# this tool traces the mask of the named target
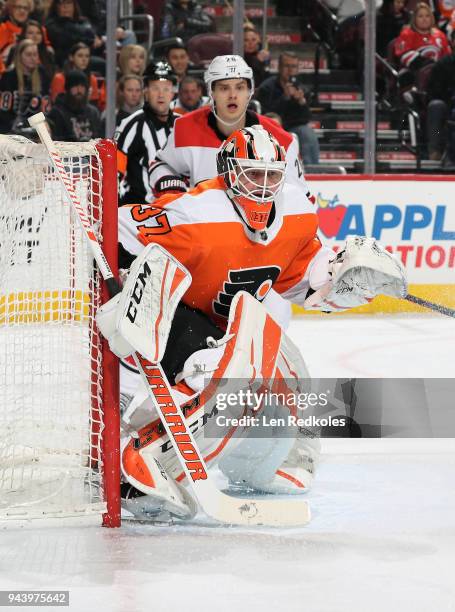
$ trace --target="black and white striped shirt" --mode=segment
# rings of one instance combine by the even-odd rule
[[[163,147],[173,127],[177,115],[170,113],[166,122],[160,121],[150,106],[146,102],[143,108],[124,119],[119,126],[115,134],[118,150],[118,165],[120,182],[119,191],[119,198],[120,204],[127,204],[153,201],[154,197],[150,184],[149,175],[150,164],[154,161],[157,151]]]

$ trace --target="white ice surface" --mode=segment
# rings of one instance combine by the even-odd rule
[[[406,377],[415,378],[422,377],[433,378],[454,377],[455,371],[454,349],[455,343],[455,319],[442,316],[408,314],[399,316],[395,315],[380,315],[368,316],[350,315],[303,316],[294,318],[290,325],[289,334],[297,343],[313,377]]]
[[[106,612],[225,612],[293,611],[312,612],[434,612],[455,610],[455,445],[452,440],[333,440],[324,442],[325,453],[313,491],[308,494],[314,520],[305,528],[288,530],[191,526],[150,526],[126,524],[118,531],[98,528],[34,528],[0,531],[0,589],[70,589],[70,610]],[[419,317],[335,317],[327,323],[308,317],[293,323],[291,333],[300,346],[314,376],[453,376],[453,342],[455,338],[455,324],[451,319]]]

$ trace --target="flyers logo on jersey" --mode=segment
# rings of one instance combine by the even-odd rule
[[[213,311],[218,315],[228,318],[231,302],[236,293],[243,290],[249,293],[261,302],[265,298],[281,271],[280,266],[268,266],[266,267],[251,268],[229,271],[228,276],[228,281],[223,282],[223,291],[218,292],[217,300],[213,300]]]

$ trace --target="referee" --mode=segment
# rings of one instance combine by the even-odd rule
[[[150,163],[155,159],[156,152],[163,147],[173,128],[174,122],[177,116],[170,111],[170,104],[174,96],[174,87],[177,82],[177,78],[171,67],[165,62],[152,62],[147,67],[143,76],[145,102],[143,108],[124,119],[121,123],[115,135],[118,149],[118,167],[120,184],[119,189],[119,205],[154,201],[154,194],[150,186],[149,175]],[[174,191],[187,191],[184,182],[175,177],[171,178],[179,183],[173,186]]]

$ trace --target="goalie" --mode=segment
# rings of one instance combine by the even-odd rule
[[[161,363],[194,434],[205,461],[217,465],[232,485],[269,493],[289,494],[306,492],[311,485],[320,450],[316,433],[295,428],[295,438],[254,438],[246,425],[238,438],[230,431],[221,441],[203,437],[204,413],[209,377],[236,381],[247,378],[253,386],[268,379],[271,389],[283,384],[296,390],[309,375],[299,351],[263,303],[272,286],[283,298],[312,310],[340,311],[366,303],[379,293],[399,297],[406,293],[406,281],[402,265],[372,238],[350,237],[338,256],[317,238],[317,216],[302,187],[285,182],[286,154],[275,138],[260,125],[237,130],[224,142],[217,155],[218,176],[183,194],[163,196],[151,206],[143,204],[122,207],[119,212],[120,268],[131,269],[127,284],[136,283],[131,294],[135,299],[131,316],[139,338],[133,349],[123,337],[118,314],[125,306],[124,291],[101,308],[97,320],[113,351],[122,358],[121,389],[125,401],[123,419],[125,434],[122,447],[122,473],[128,484],[123,492],[124,505],[134,513],[168,511],[183,518],[192,516],[197,509],[185,485],[185,476],[157,417],[153,418],[153,404],[124,357],[141,348],[152,326],[141,314],[144,279],[137,275],[138,261],[146,256],[154,284],[148,305],[152,320],[160,323]],[[186,269],[192,277],[176,300],[172,289],[178,274],[184,276]]]

